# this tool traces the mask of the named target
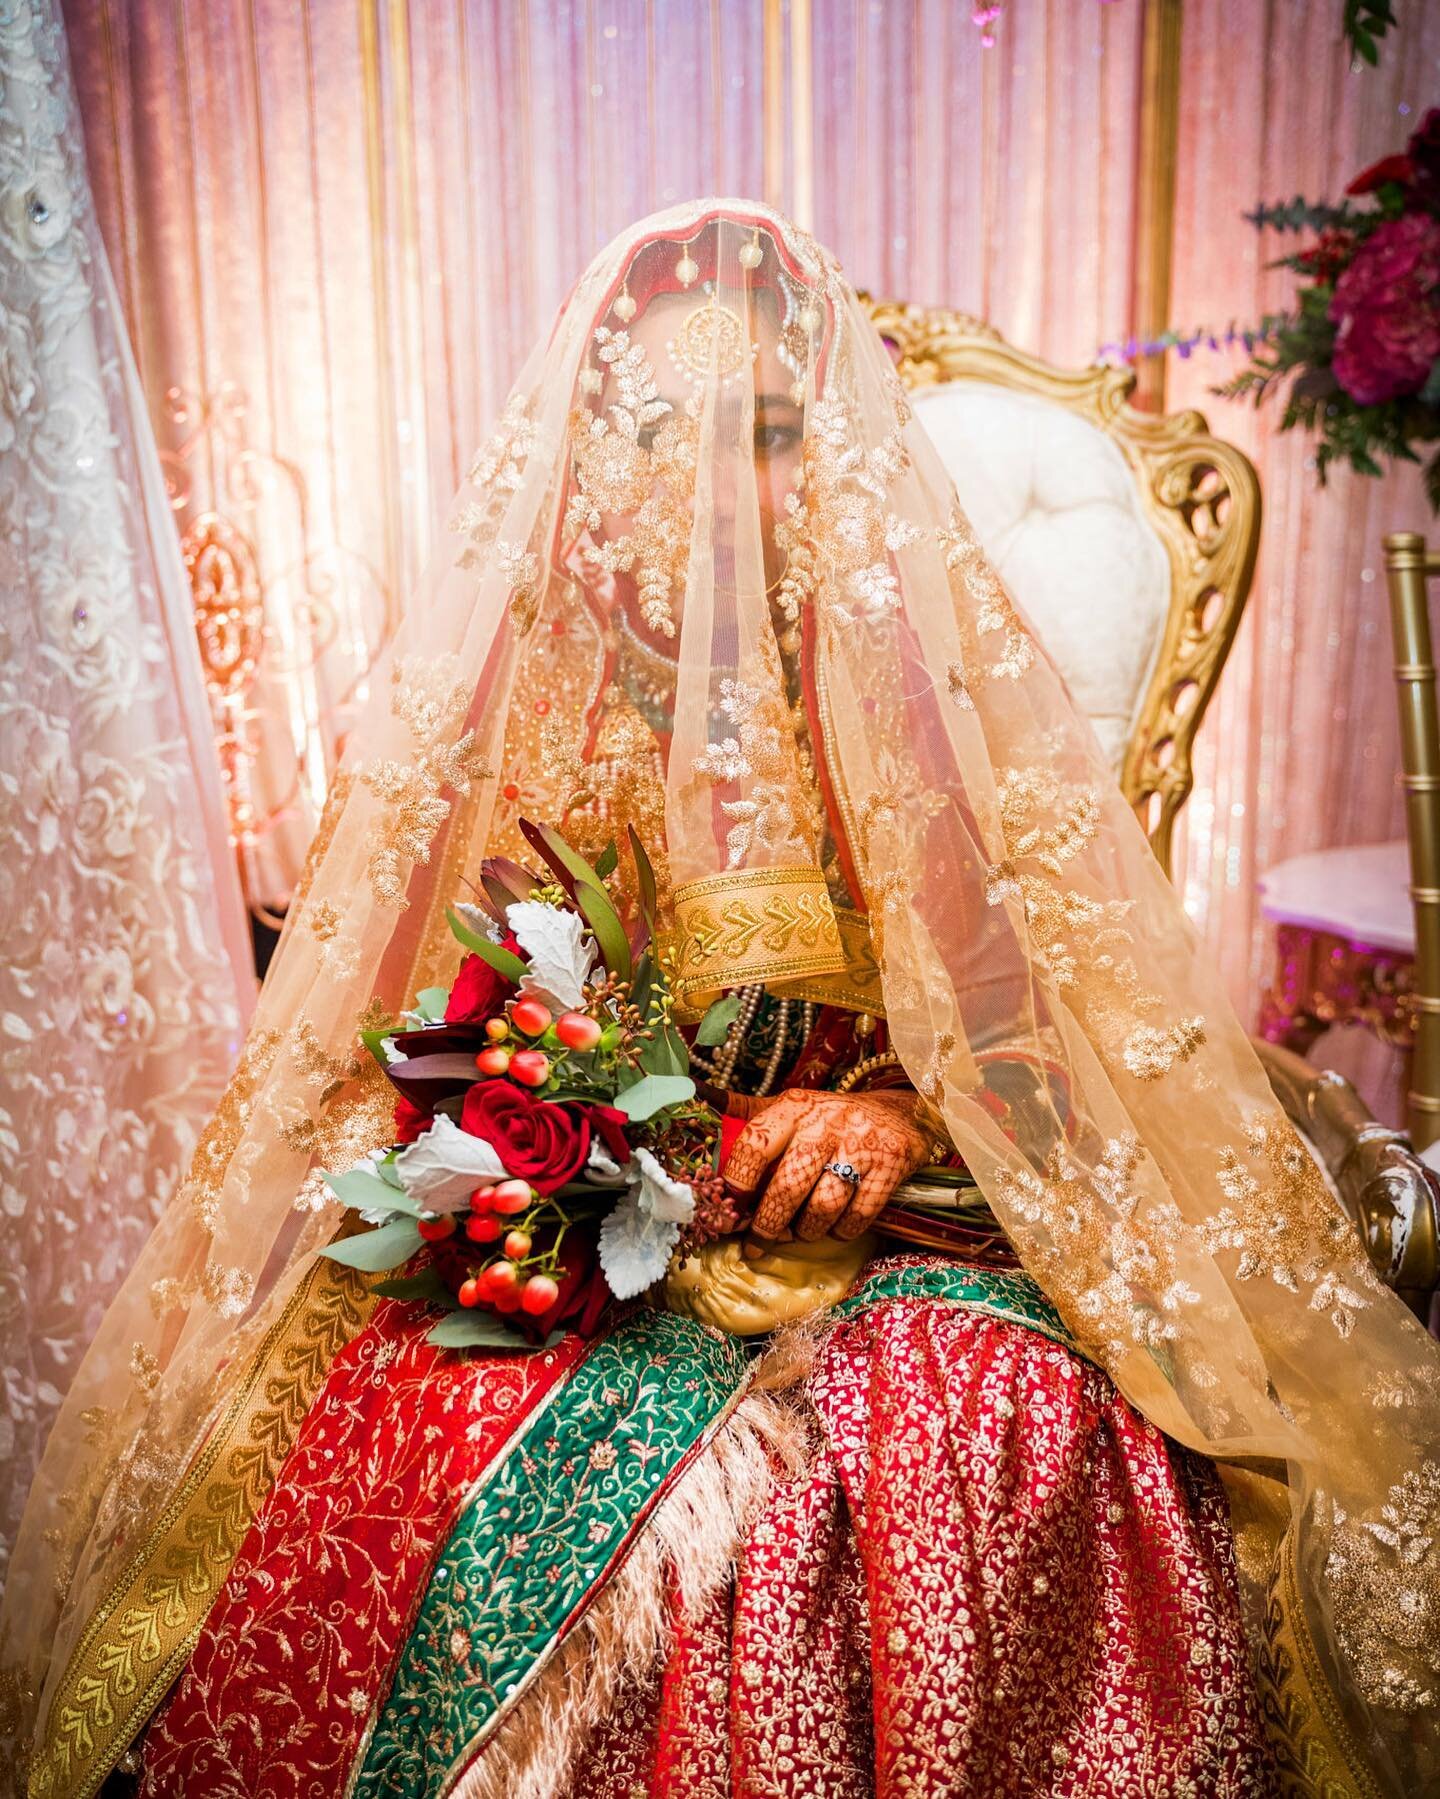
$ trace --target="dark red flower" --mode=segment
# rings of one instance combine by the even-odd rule
[[[414,1103],[403,1095],[397,1099],[394,1112],[395,1142],[408,1144],[416,1140],[433,1121],[434,1113]]]
[[[1328,314],[1338,328],[1332,367],[1339,385],[1361,405],[1373,405],[1420,391],[1440,351],[1440,219],[1416,211],[1383,223],[1360,247],[1337,283]]]
[[[495,970],[480,955],[471,953],[462,962],[446,1004],[445,1019],[446,1024],[479,1023],[501,1011],[514,992],[514,986]]]
[[[1408,188],[1414,182],[1417,172],[1415,163],[1409,155],[1395,152],[1371,165],[1354,178],[1345,189],[1347,195],[1359,197],[1373,192],[1388,182],[1393,182]]]
[[[1315,244],[1299,254],[1296,259],[1300,266],[1321,282],[1332,282],[1348,263],[1353,252],[1355,239],[1349,231],[1328,227],[1320,235]]]
[[[1440,204],[1440,108],[1430,108],[1409,140],[1408,153],[1414,168],[1412,196],[1432,206]]]
[[[493,1144],[508,1175],[526,1180],[541,1194],[552,1194],[575,1177],[585,1166],[591,1138],[590,1122],[577,1108],[537,1099],[507,1078],[494,1078],[478,1082],[467,1094],[460,1121],[464,1130]]]
[[[625,1115],[612,1105],[591,1104],[576,1108],[582,1112],[612,1158],[623,1168],[629,1161],[633,1152],[625,1130],[628,1122]]]

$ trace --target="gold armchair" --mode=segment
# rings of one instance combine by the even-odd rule
[[[1260,529],[1260,495],[1254,467],[1240,450],[1212,436],[1198,411],[1156,417],[1129,404],[1136,378],[1130,369],[1100,366],[1064,371],[1006,343],[990,326],[956,312],[880,300],[869,308],[926,425],[939,444],[979,533],[1021,605],[1036,624],[1116,758],[1116,773],[1168,871],[1173,823],[1193,784],[1192,745],[1238,627],[1253,573]],[[1145,564],[1141,607],[1128,604],[1102,621],[1129,652],[1115,691],[1075,683],[1056,609],[1070,603],[1063,563],[1047,557],[1044,587],[1032,582],[1021,540],[1035,519],[1009,518],[968,488],[977,471],[964,465],[950,418],[964,432],[977,394],[986,393],[992,421],[1012,443],[1012,472],[1030,477],[1032,512],[1109,515],[1096,532],[1104,579],[1128,601],[1134,597],[1136,560]],[[1027,433],[1060,429],[1060,468],[1047,468],[1026,442]],[[1088,635],[1097,621],[1087,616],[1075,621]],[[994,457],[996,437],[987,433],[986,457]],[[1095,700],[1109,708],[1098,718]]]
[[[1167,872],[1174,822],[1193,785],[1191,748],[1239,625],[1255,564],[1261,515],[1256,471],[1241,451],[1213,436],[1198,411],[1148,416],[1129,404],[1136,378],[1128,368],[1062,370],[1008,344],[989,326],[960,312],[870,300],[871,314],[984,544],[1093,722]],[[1256,1044],[1278,1097],[1329,1173],[1332,1190],[1360,1231],[1378,1271],[1423,1315],[1437,1276],[1437,1203],[1428,1175],[1401,1134],[1378,1125],[1348,1082],[1268,1044]]]

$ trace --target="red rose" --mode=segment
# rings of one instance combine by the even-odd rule
[[[449,996],[444,1017],[447,1024],[480,1022],[500,1012],[514,991],[513,985],[495,970],[480,955],[471,953],[464,958]]]
[[[1339,385],[1361,405],[1373,405],[1420,391],[1440,351],[1440,220],[1422,213],[1410,213],[1381,225],[1360,247],[1349,267],[1339,277],[1328,313],[1338,329],[1332,367]]]
[[[460,1122],[464,1130],[493,1144],[508,1175],[527,1180],[540,1194],[552,1194],[578,1174],[586,1164],[591,1136],[590,1124],[582,1113],[568,1106],[539,1100],[506,1078],[479,1081],[467,1094]]]
[[[416,1140],[433,1121],[433,1113],[411,1102],[408,1098],[401,1096],[397,1100],[394,1112],[395,1142],[408,1144]]]
[[[1410,156],[1396,153],[1386,157],[1369,166],[1348,185],[1345,191],[1347,195],[1360,196],[1373,192],[1388,181],[1408,188],[1416,178],[1416,167]]]

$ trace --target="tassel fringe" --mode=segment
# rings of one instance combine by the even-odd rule
[[[789,1397],[809,1373],[820,1333],[803,1321],[779,1334],[754,1371],[749,1388],[734,1412],[657,1508],[617,1572],[454,1788],[451,1799],[558,1799],[572,1790],[576,1765],[594,1729],[615,1709],[628,1689],[649,1677],[671,1646],[673,1601],[687,1614],[700,1612],[731,1577],[742,1541],[776,1483],[794,1479],[804,1470],[812,1450],[812,1424]]]

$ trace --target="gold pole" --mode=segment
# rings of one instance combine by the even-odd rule
[[[773,209],[784,210],[785,119],[784,114],[784,26],[780,0],[764,0],[762,23],[762,160],[764,199]]]
[[[792,188],[791,215],[804,230],[811,231],[814,225],[813,182],[812,47],[811,0],[790,0],[790,91]]]
[[[1416,1029],[1408,1098],[1408,1119],[1413,1145],[1421,1150],[1440,1137],[1440,715],[1437,711],[1436,679],[1427,602],[1427,578],[1440,573],[1440,555],[1427,554],[1423,535],[1407,532],[1386,536],[1384,543],[1400,721],[1401,755],[1416,939],[1413,1001]]]
[[[1142,31],[1142,73],[1132,304],[1133,333],[1142,341],[1155,339],[1170,323],[1172,255],[1178,158],[1178,128],[1181,75],[1181,0],[1145,0]],[[1166,357],[1163,353],[1140,358],[1133,403],[1147,411],[1164,412]]]

